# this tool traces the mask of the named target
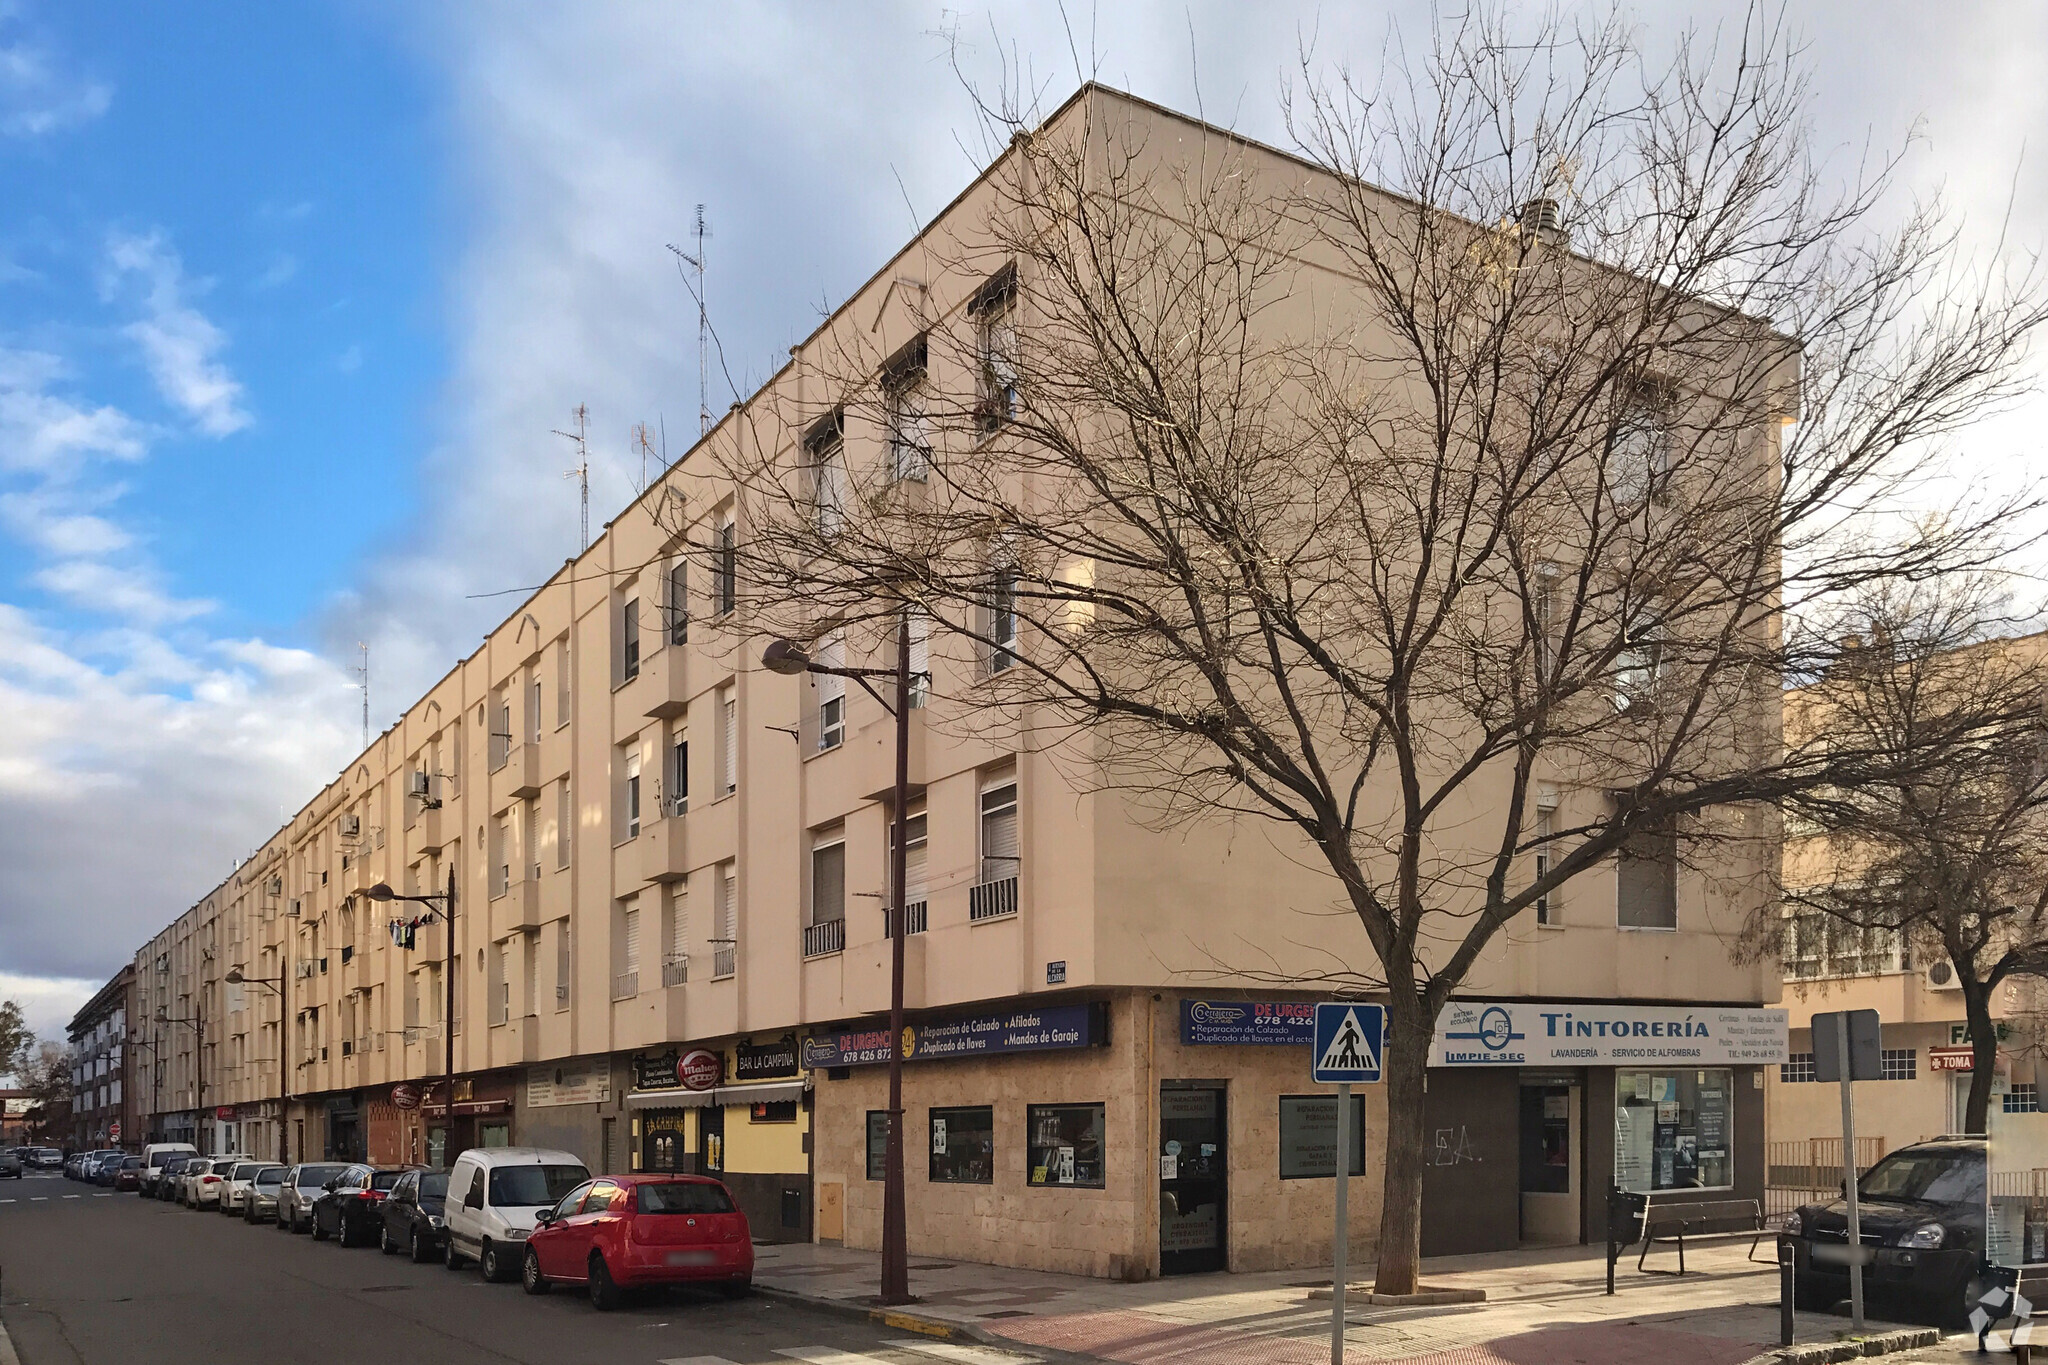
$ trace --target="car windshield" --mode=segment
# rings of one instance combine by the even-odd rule
[[[314,1164],[300,1167],[296,1182],[299,1188],[318,1188],[328,1180],[339,1175],[348,1168],[340,1164]]]
[[[122,1169],[140,1169],[142,1165],[142,1160],[138,1157],[131,1157],[124,1160],[122,1163]]]
[[[733,1205],[725,1190],[717,1185],[681,1181],[643,1184],[637,1186],[637,1212],[644,1214],[722,1214],[733,1212]]]
[[[371,1187],[378,1190],[390,1191],[407,1172],[403,1171],[378,1171],[373,1173],[371,1181]]]
[[[260,1167],[260,1163],[239,1163],[232,1168],[231,1177],[238,1181],[251,1179]]]
[[[536,1207],[553,1204],[571,1189],[591,1177],[582,1165],[520,1165],[500,1167],[491,1172],[489,1184],[489,1203],[495,1207]]]
[[[1894,1199],[1939,1204],[1982,1203],[1985,1198],[1985,1160],[1981,1154],[1965,1149],[1952,1148],[1896,1152],[1877,1164],[1859,1182],[1860,1195],[1867,1198]]]
[[[417,1192],[421,1199],[445,1199],[448,1188],[448,1172],[431,1172],[421,1175]]]
[[[284,1167],[270,1166],[259,1169],[254,1176],[254,1183],[261,1185],[278,1185],[282,1183],[285,1172]]]

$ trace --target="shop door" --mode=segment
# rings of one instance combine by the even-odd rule
[[[1160,1094],[1160,1242],[1162,1275],[1226,1270],[1227,1163],[1225,1092],[1219,1088],[1163,1087]]]
[[[1581,1088],[1563,1079],[1523,1077],[1519,1093],[1519,1144],[1520,1242],[1527,1246],[1576,1245],[1580,1240],[1580,1202],[1576,1179],[1580,1161],[1579,1111]]]
[[[687,1169],[684,1156],[685,1122],[683,1110],[671,1111],[650,1111],[642,1116],[642,1149],[640,1155],[640,1169],[660,1173],[682,1172]]]
[[[715,1104],[699,1110],[700,1161],[702,1173],[716,1175],[724,1172],[723,1135],[725,1108]]]

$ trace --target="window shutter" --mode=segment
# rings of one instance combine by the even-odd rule
[[[722,738],[720,758],[722,794],[730,794],[736,791],[737,759],[737,729],[736,700],[728,689],[721,703],[721,716]]]
[[[623,916],[623,936],[624,970],[628,972],[637,971],[639,966],[639,931],[640,911],[637,905],[626,909]]]

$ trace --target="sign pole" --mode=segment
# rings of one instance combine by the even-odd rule
[[[1864,1326],[1864,1290],[1862,1270],[1863,1245],[1860,1236],[1860,1218],[1855,1150],[1851,1051],[1849,1014],[1845,1012],[1840,1015],[1836,1033],[1840,1071],[1840,1087],[1842,1122],[1842,1165],[1847,1209],[1849,1265],[1853,1330],[1861,1332]]]
[[[1348,1234],[1348,1178],[1352,1087],[1348,1082],[1337,1085],[1337,1102],[1333,1271],[1333,1301],[1331,1336],[1331,1365],[1344,1365],[1344,1339],[1346,1306]]]

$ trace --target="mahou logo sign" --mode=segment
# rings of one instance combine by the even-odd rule
[[[677,1063],[677,1079],[683,1088],[694,1091],[709,1091],[719,1083],[723,1075],[723,1063],[720,1054],[704,1049],[692,1049],[681,1056]]]

